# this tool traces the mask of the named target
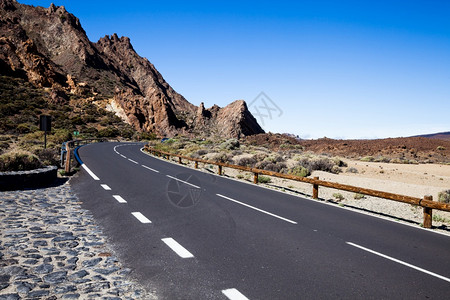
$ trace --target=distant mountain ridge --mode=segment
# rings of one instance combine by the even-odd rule
[[[37,7],[21,4],[14,0],[0,0],[0,75],[19,77],[50,91],[54,103],[74,103],[78,101],[88,101],[97,105],[111,108],[126,122],[132,125],[136,130],[156,133],[161,136],[173,136],[177,134],[183,134],[196,136],[211,135],[222,137],[240,137],[264,132],[248,109],[244,100],[236,101],[224,108],[214,106],[206,110],[202,104],[198,107],[192,104],[174,90],[150,62],[136,53],[127,37],[119,37],[115,34],[102,38],[96,43],[90,42],[78,18],[71,14],[62,6],[58,7],[52,4],[49,8]]]
[[[432,134],[418,135],[413,137],[421,137],[437,139],[446,140],[450,140],[450,132],[440,132],[442,133],[436,133]]]

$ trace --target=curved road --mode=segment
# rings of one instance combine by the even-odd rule
[[[400,224],[294,196],[176,165],[141,153],[142,144],[100,143],[81,147],[78,152],[86,168],[71,180],[71,184],[86,208],[90,210],[109,236],[120,259],[131,268],[136,279],[162,299],[327,299],[331,298],[358,299],[421,299],[425,298],[446,299],[450,293],[450,237],[433,232]]]

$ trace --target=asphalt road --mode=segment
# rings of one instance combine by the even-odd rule
[[[124,264],[132,268],[134,277],[161,299],[400,299],[448,299],[450,295],[450,237],[425,230],[358,213],[249,184],[190,169],[149,156],[141,152],[142,144],[98,143],[79,148],[79,155],[92,174],[84,169],[70,182],[86,208],[90,210],[109,236],[116,252]]]

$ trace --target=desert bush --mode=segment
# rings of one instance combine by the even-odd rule
[[[72,125],[82,125],[84,123],[81,117],[79,116],[75,116],[71,118],[70,117],[70,121]]]
[[[335,165],[339,167],[346,167],[348,166],[346,162],[342,161],[340,158],[336,157],[332,159]]]
[[[42,163],[40,161],[37,156],[29,152],[21,150],[13,150],[0,156],[0,171],[4,172],[7,171],[20,171],[31,170],[36,169],[42,167]]]
[[[109,127],[102,129],[98,131],[97,136],[98,137],[105,137],[109,138],[113,137],[117,137],[120,133],[117,128],[112,127]]]
[[[256,163],[255,167],[259,169],[261,169],[269,171],[281,173],[280,172],[287,167],[285,163],[274,163],[270,161],[265,160],[257,163]]]
[[[439,192],[438,197],[438,201],[442,203],[450,203],[450,190],[445,190],[441,192]]]
[[[366,162],[372,162],[376,159],[372,156],[367,156],[362,158],[359,160]]]
[[[373,160],[376,162],[390,163],[388,162],[390,162],[390,158],[385,157],[381,156],[379,156]]]
[[[240,144],[238,140],[233,138],[231,139],[229,139],[221,144],[220,147],[221,149],[230,150],[235,150],[239,148],[240,146]]]
[[[255,166],[256,162],[255,156],[250,156],[252,157],[242,157],[235,160],[235,164],[242,166],[253,167]]]
[[[22,134],[31,132],[30,125],[27,123],[20,123],[22,124],[18,124],[16,130],[20,133]]]
[[[310,165],[312,170],[318,170],[322,171],[331,172],[333,171],[334,162],[331,160],[327,158],[319,158],[317,159],[312,159],[314,160],[310,161]]]
[[[358,193],[357,192],[354,196],[354,199],[357,200],[364,199],[365,197],[365,195]]]
[[[339,166],[335,165],[334,165],[331,170],[330,172],[334,174],[338,174],[342,172],[341,168]]]
[[[52,165],[54,166],[58,166],[60,162],[59,152],[55,149],[51,149],[51,148],[44,149],[40,148],[35,150],[34,153],[39,159],[42,163],[43,165],[48,166]]]
[[[215,154],[211,159],[212,161],[217,162],[224,163],[228,163],[232,162],[232,160],[231,156],[224,152],[222,152]]]
[[[267,176],[265,176],[259,175],[258,178],[258,183],[261,183],[266,184],[271,182],[271,178]]]
[[[308,169],[302,166],[296,166],[292,168],[287,173],[295,176],[306,177],[310,175],[310,173]]]
[[[96,137],[98,133],[98,130],[96,128],[92,127],[88,127],[84,130],[83,131],[83,135],[90,137]]]
[[[445,150],[447,149],[443,146],[439,146],[438,145],[437,150],[443,151],[441,150]]]
[[[275,163],[273,164],[277,163],[280,163],[285,161],[282,156],[277,155],[275,156],[270,156],[265,158],[264,160],[268,162]]]
[[[9,143],[5,141],[1,141],[0,144],[0,154],[4,153],[10,146],[10,144]]]
[[[333,193],[333,196],[336,200],[341,201],[345,199],[343,195],[340,193]]]
[[[201,149],[197,151],[196,154],[200,156],[205,155],[209,153],[209,151],[205,149]]]
[[[349,173],[358,173],[358,170],[354,167],[350,167],[346,169],[346,172]]]
[[[66,141],[72,140],[72,133],[67,129],[56,129],[53,135],[49,136],[49,141],[51,141],[55,143],[56,144],[61,144]]]
[[[141,140],[157,140],[158,138],[156,134],[152,132],[143,132],[139,133],[139,134],[141,138]]]

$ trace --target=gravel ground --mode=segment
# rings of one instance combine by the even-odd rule
[[[131,270],[122,266],[115,256],[102,231],[96,224],[90,212],[81,208],[79,200],[72,192],[69,183],[58,186],[42,189],[5,192],[0,192],[0,299],[140,299],[156,299],[131,280]]]

